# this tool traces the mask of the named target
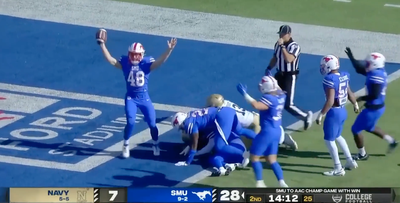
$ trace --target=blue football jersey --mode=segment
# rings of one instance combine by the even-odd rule
[[[260,123],[261,129],[274,128],[280,128],[282,121],[282,112],[284,108],[286,98],[286,94],[283,92],[279,93],[281,94],[276,95],[268,94],[264,94],[260,100],[260,102],[261,102],[270,107],[266,110],[259,111],[260,119]]]
[[[183,124],[184,124],[184,130],[186,134],[191,135],[195,133],[199,133],[199,131],[204,131],[215,126],[214,121],[218,112],[218,108],[214,107],[209,107],[211,108],[206,108],[199,110],[191,111],[188,113],[188,117],[185,120]]]
[[[134,97],[135,96],[139,93],[147,93],[148,91],[148,83],[150,72],[150,68],[152,64],[155,60],[153,57],[144,57],[137,65],[133,65],[130,60],[128,56],[121,56],[119,62],[122,66],[122,70],[125,78],[126,83],[127,95]]]
[[[346,72],[341,72],[339,73],[331,73],[325,76],[323,82],[323,87],[325,92],[328,89],[334,89],[335,91],[335,103],[341,106],[346,104],[348,99],[348,88],[350,80],[350,74]]]
[[[380,84],[381,88],[379,97],[371,101],[367,101],[366,103],[370,105],[379,105],[384,103],[386,95],[387,81],[387,74],[384,68],[378,68],[380,69],[376,69],[369,72],[367,72],[366,79],[366,84],[365,82],[366,88],[366,93],[371,92],[371,86],[374,84]]]

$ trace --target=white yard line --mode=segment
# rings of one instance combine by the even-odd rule
[[[350,3],[351,3],[351,0],[332,0],[336,2]]]
[[[384,4],[385,7],[391,7],[400,8],[400,5],[396,4]]]
[[[207,170],[203,170],[198,173],[188,178],[174,186],[175,187],[187,187],[200,181],[210,176],[211,172]],[[290,134],[297,130],[301,129],[303,126],[303,121],[298,121],[286,127],[288,129],[292,129],[290,130],[289,130],[284,131]],[[390,83],[394,81],[395,80],[400,78],[400,70],[398,70],[388,76],[388,83]],[[365,94],[365,89],[362,89],[354,93],[358,96],[363,95]],[[318,111],[313,114],[314,121],[318,115],[320,111]]]

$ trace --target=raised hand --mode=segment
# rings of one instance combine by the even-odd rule
[[[175,47],[177,43],[177,39],[175,38],[171,38],[171,40],[167,41],[167,43],[170,50],[171,48],[171,50],[175,48],[173,47]]]
[[[240,83],[237,85],[237,89],[239,93],[243,95],[247,93],[247,86]]]

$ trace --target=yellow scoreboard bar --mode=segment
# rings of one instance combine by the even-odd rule
[[[94,188],[10,188],[10,192],[9,197],[10,203],[55,203],[64,202],[85,203],[94,203]]]

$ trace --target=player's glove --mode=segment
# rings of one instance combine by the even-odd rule
[[[185,156],[189,153],[190,149],[190,146],[187,146],[183,151],[178,154]]]
[[[347,55],[349,59],[350,57],[350,59],[354,58],[353,54],[350,48],[348,47],[346,47],[345,52]]]
[[[246,93],[247,95],[247,86],[240,83],[237,85],[237,90],[240,94],[244,96]]]
[[[354,111],[357,115],[360,111],[360,109],[358,103],[355,103],[353,106]]]
[[[317,125],[321,125],[322,124],[322,120],[325,115],[321,113],[319,113],[318,118],[317,116],[316,123]]]

